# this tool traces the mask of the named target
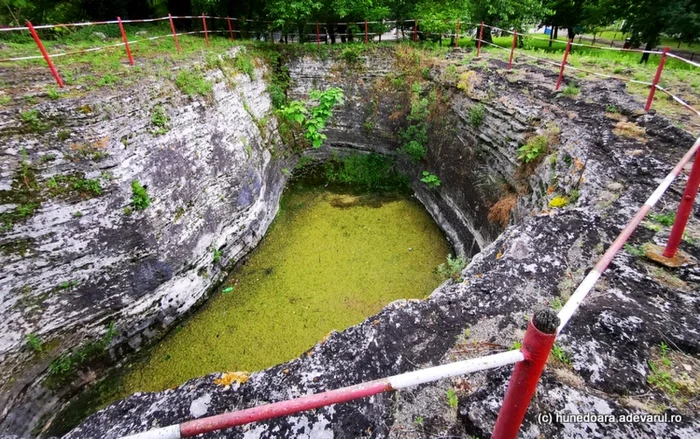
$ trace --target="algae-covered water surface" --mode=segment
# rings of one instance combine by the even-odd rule
[[[240,263],[210,301],[163,340],[143,362],[136,364],[123,380],[125,393],[160,390],[178,385],[192,378],[219,371],[255,371],[295,358],[311,347],[332,330],[342,330],[377,312],[386,304],[401,298],[424,298],[441,282],[434,271],[450,251],[447,240],[420,203],[408,196],[353,195],[347,192],[318,187],[307,187],[300,183],[291,186],[283,196],[279,213],[262,241],[245,262]]]

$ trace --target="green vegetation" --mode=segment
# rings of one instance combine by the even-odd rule
[[[441,278],[446,280],[451,279],[457,282],[462,282],[462,277],[461,272],[464,267],[469,263],[469,260],[462,257],[455,257],[454,259],[450,253],[447,257],[446,262],[442,263],[438,266],[436,271]]]
[[[447,390],[447,396],[448,406],[453,409],[457,409],[458,405],[458,398],[456,394],[454,389],[451,388]]]
[[[78,195],[84,198],[92,198],[102,194],[102,189],[100,179],[86,179],[83,174],[76,173],[74,174],[58,174],[50,178],[46,182],[46,187],[48,195],[52,197],[69,197],[73,195]]]
[[[39,353],[43,351],[43,345],[40,339],[36,334],[32,333],[30,333],[27,337],[27,346],[33,351],[37,353]]]
[[[633,256],[639,257],[643,257],[645,256],[645,252],[643,248],[634,246],[629,244],[624,244],[624,248],[626,252]]]
[[[139,210],[143,210],[150,206],[151,201],[148,195],[145,187],[140,184],[138,180],[132,180],[132,197],[130,206],[134,209]],[[129,210],[129,215],[131,212]]]
[[[409,124],[407,128],[399,131],[399,136],[403,143],[400,152],[404,153],[416,163],[423,159],[427,151],[428,136],[427,131],[428,127],[429,107],[432,101],[434,101],[434,95],[429,98],[421,97],[422,89],[418,83],[413,84],[411,98],[411,108],[410,112],[406,118]]]
[[[248,53],[244,52],[238,52],[235,58],[235,67],[244,74],[248,75],[251,80],[255,79],[254,72],[255,74],[255,67],[253,61],[251,57]]]
[[[210,96],[213,90],[212,85],[204,76],[202,73],[194,70],[184,69],[177,74],[175,81],[176,86],[184,93],[188,96],[191,97],[198,95],[205,97]]]
[[[215,248],[214,250],[213,248],[213,263],[216,264],[220,261],[222,254],[220,250]]]
[[[485,107],[480,102],[469,109],[469,117],[471,125],[477,128],[482,125],[485,112]]]
[[[652,213],[648,214],[648,218],[653,221],[664,226],[670,227],[675,223],[676,214],[672,212],[655,214]]]
[[[47,126],[40,119],[38,110],[31,109],[33,110],[28,110],[20,112],[20,119],[31,128],[32,131],[40,131],[45,130]]]
[[[368,154],[353,154],[341,159],[335,158],[317,166],[312,163],[305,165],[298,165],[297,171],[302,175],[308,174],[327,184],[351,186],[360,191],[367,192],[376,192],[410,193],[410,188],[407,178],[398,171],[394,162],[387,157],[373,153]],[[309,170],[305,171],[306,166]]]
[[[438,176],[427,171],[423,171],[422,176],[423,177],[419,180],[428,186],[428,188],[433,189],[438,187],[441,185],[441,181]]]
[[[562,92],[563,95],[568,96],[576,96],[580,93],[580,89],[577,87],[573,85],[568,85]]]
[[[355,46],[350,46],[343,49],[341,53],[341,58],[347,63],[352,65],[357,64],[360,58],[360,53],[363,48]]]
[[[309,109],[306,108],[305,104],[300,101],[293,101],[280,109],[278,113],[287,123],[292,124],[291,130],[299,129],[303,130],[304,135],[314,148],[320,148],[327,136],[321,132],[325,127],[326,123],[333,113],[333,107],[344,104],[344,94],[341,88],[333,87],[324,91],[312,90],[310,94],[311,99],[316,100],[319,104]],[[294,140],[296,145],[296,136]]]
[[[159,106],[154,107],[152,114],[151,119],[152,124],[158,128],[152,133],[155,135],[161,135],[167,133],[169,129],[168,130],[167,124],[170,120],[168,116],[164,112],[162,106],[158,105]]]
[[[526,143],[518,149],[518,160],[526,164],[533,163],[542,157],[548,151],[548,139],[544,136],[539,135],[530,138]]]
[[[563,307],[563,303],[560,297],[555,297],[551,302],[551,308],[555,311],[559,311]]]
[[[103,76],[98,80],[97,85],[100,86],[110,86],[114,85],[117,81],[118,78],[114,75],[109,73]]]
[[[48,97],[52,100],[56,100],[60,98],[60,94],[56,88],[52,86],[51,86],[47,88],[47,93]]]
[[[559,362],[565,365],[571,365],[571,360],[569,356],[559,345],[555,344],[552,348],[551,353],[552,356]]]

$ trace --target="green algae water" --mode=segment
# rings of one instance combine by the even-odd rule
[[[165,337],[144,361],[136,364],[126,375],[122,384],[124,395],[139,391],[156,391],[176,386],[190,379],[214,372],[259,370],[297,357],[314,345],[332,330],[341,330],[360,322],[394,300],[425,297],[441,282],[434,271],[450,251],[449,243],[421,204],[409,196],[356,195],[343,191],[318,187],[308,187],[298,183],[291,186],[283,196],[279,213],[262,241],[245,262],[238,265],[218,292],[194,315]]]

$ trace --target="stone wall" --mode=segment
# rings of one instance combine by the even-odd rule
[[[211,96],[188,97],[175,87],[173,81],[151,78],[126,87],[107,88],[55,101],[47,100],[33,106],[48,128],[37,133],[21,121],[18,108],[5,109],[0,115],[0,134],[3,144],[0,190],[12,194],[24,160],[35,170],[37,183],[42,189],[41,208],[25,221],[18,221],[10,232],[0,235],[0,264],[3,268],[0,278],[0,431],[26,434],[44,413],[49,412],[68,390],[95,379],[90,374],[78,373],[56,394],[41,385],[51,361],[101,339],[112,323],[117,333],[111,341],[113,361],[157,336],[201,301],[226,273],[225,269],[256,246],[275,215],[286,178],[281,171],[283,165],[273,157],[252,116],[262,118],[271,108],[260,69],[253,80],[242,74],[225,81],[220,69],[207,72],[207,79],[214,84]],[[88,199],[79,195],[66,198],[47,196],[47,183],[53,175],[83,173],[86,179],[100,179],[102,194]],[[148,208],[128,213],[134,180],[145,186],[152,202]],[[168,118],[166,134],[157,134],[151,117],[159,106]],[[25,345],[29,334],[35,334],[44,344],[42,355],[34,352]],[[17,206],[10,203],[0,206],[5,212]],[[215,264],[214,250],[221,252]]]

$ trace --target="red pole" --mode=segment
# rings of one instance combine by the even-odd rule
[[[456,35],[455,44],[456,47],[459,47],[459,40],[460,24],[460,20],[458,20],[457,25]]]
[[[235,39],[232,28],[230,17],[227,16],[227,21],[230,34],[230,36],[232,41],[235,41]]]
[[[649,111],[652,105],[656,87],[659,83],[664,66],[667,54],[670,49],[667,45],[664,49],[654,78],[646,104],[644,110]]]
[[[366,19],[365,21],[365,44],[369,43],[368,42],[368,23]]]
[[[536,388],[541,374],[545,366],[547,359],[556,337],[556,329],[559,324],[559,320],[551,309],[537,312],[530,321],[523,340],[521,350],[525,358],[522,362],[516,363],[496,423],[491,439],[516,439],[523,419]],[[535,325],[540,326],[542,330],[538,329]]]
[[[480,55],[480,52],[481,44],[483,37],[484,23],[482,20],[481,24],[479,38],[477,45],[477,59]]]
[[[58,84],[60,88],[63,88],[64,86],[63,82],[59,75],[43,45],[31,22],[27,21],[26,23],[29,30],[45,60],[47,63],[50,70]]]
[[[514,54],[514,50],[516,46],[517,38],[517,30],[514,30],[513,37],[512,45],[510,55],[509,62],[507,68],[509,71],[511,68]]]
[[[171,27],[171,30],[174,37],[174,41],[178,52],[180,54],[181,50],[178,40],[177,34],[175,28],[175,27],[171,14],[169,13],[168,15]]]
[[[418,21],[416,18],[414,21],[414,42],[417,42],[417,29]]]
[[[127,37],[120,17],[117,17],[118,22],[123,40],[125,44],[126,51],[129,59],[130,65],[134,66],[134,60],[129,46]]]
[[[205,37],[206,42],[207,46],[210,46],[210,44],[208,36],[208,32],[206,23],[206,19],[204,13],[202,13],[202,19]]]
[[[569,39],[567,45],[564,56],[562,62],[558,79],[555,89],[556,90],[554,91],[559,90],[563,77],[563,75],[570,50],[571,49],[572,39]]]
[[[320,46],[320,27],[318,22],[316,23],[317,39],[317,46]]]
[[[677,212],[675,221],[672,228],[668,242],[664,251],[663,256],[667,258],[673,258],[680,244],[686,226],[691,213],[695,198],[697,194],[700,183],[700,159],[696,153],[690,174],[682,197]]]

